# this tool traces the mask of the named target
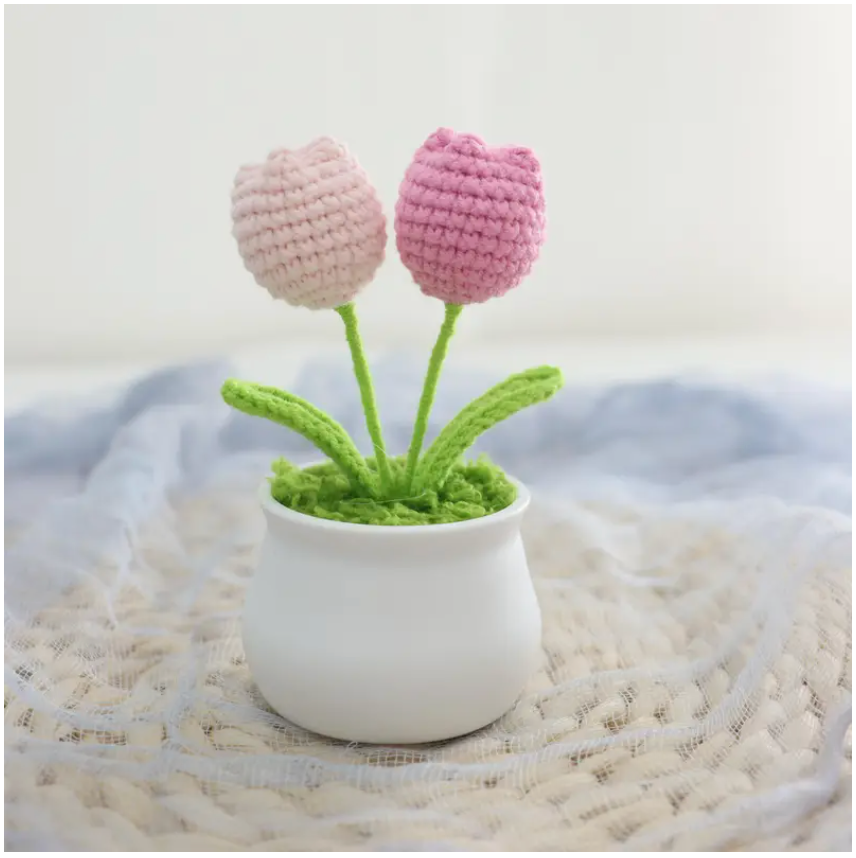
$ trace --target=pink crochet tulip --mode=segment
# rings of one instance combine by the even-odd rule
[[[424,293],[452,304],[480,303],[514,288],[529,272],[543,242],[545,224],[543,188],[539,162],[529,148],[488,148],[478,136],[440,129],[417,151],[401,185],[395,216],[396,245],[402,260]]]
[[[363,171],[344,145],[323,136],[302,149],[274,151],[263,164],[241,167],[236,177],[232,194],[233,232],[246,267],[272,296],[311,309],[334,308],[351,301],[371,279],[384,258],[387,224],[376,192]]]

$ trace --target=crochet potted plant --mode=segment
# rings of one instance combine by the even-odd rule
[[[559,370],[543,366],[510,377],[467,405],[424,450],[427,423],[450,338],[463,307],[498,297],[519,284],[536,260],[544,235],[544,202],[539,162],[528,148],[488,148],[479,137],[440,129],[419,148],[403,180],[394,216],[398,254],[425,295],[445,302],[445,316],[429,362],[409,449],[396,455],[386,447],[353,301],[385,258],[386,224],[379,198],[365,174],[343,145],[324,137],[299,150],[275,150],[265,162],[239,170],[232,195],[234,232],[246,267],[275,298],[314,310],[333,309],[342,318],[374,454],[366,459],[332,416],[283,389],[228,379],[221,390],[224,401],[240,411],[277,422],[311,440],[325,459],[305,469],[279,458],[259,492],[268,527],[245,606],[243,637],[248,664],[262,694],[281,715],[310,730],[349,741],[403,744],[440,740],[468,733],[493,721],[514,704],[540,653],[541,620],[519,529],[531,496],[523,485],[488,460],[467,461],[463,456],[481,434],[523,408],[550,399],[563,384]]]

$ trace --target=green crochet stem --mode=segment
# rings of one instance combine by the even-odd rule
[[[225,402],[238,410],[282,424],[311,441],[331,462],[321,468],[337,468],[345,478],[326,472],[329,479],[316,485],[305,473],[284,462],[274,466],[276,477],[274,489],[285,493],[280,501],[297,510],[303,505],[320,517],[378,523],[433,523],[477,517],[505,507],[511,501],[511,489],[498,469],[485,465],[463,465],[460,459],[482,433],[524,408],[551,398],[563,384],[560,370],[545,365],[509,377],[463,408],[445,427],[422,456],[421,451],[441,369],[461,306],[447,303],[443,323],[429,363],[407,459],[387,459],[370,374],[361,343],[353,305],[345,304],[336,309],[344,321],[369,432],[376,449],[375,463],[365,460],[344,428],[329,415],[299,397],[274,387],[231,379],[224,382],[221,393]],[[473,480],[460,482],[466,472]],[[408,497],[396,497],[404,488]],[[397,510],[391,517],[391,505]]]
[[[346,337],[351,353],[354,371],[359,388],[368,431],[375,450],[375,456],[383,494],[392,488],[392,478],[382,434],[382,430],[375,398],[371,376],[359,333],[355,307],[351,302],[336,307],[336,312],[342,317],[345,327]]]
[[[411,492],[425,436],[429,417],[435,396],[442,365],[446,356],[449,342],[454,332],[456,321],[464,306],[458,304],[446,303],[444,320],[430,358],[407,457],[405,480],[406,491]]]

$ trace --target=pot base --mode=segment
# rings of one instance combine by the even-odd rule
[[[496,723],[509,711],[513,708],[514,702],[494,718],[478,727],[449,735],[438,735],[430,738],[427,734],[420,734],[422,738],[403,741],[400,737],[387,739],[379,738],[379,734],[372,733],[362,738],[355,734],[339,735],[329,732],[321,732],[287,717],[270,706],[272,710],[291,725],[321,738],[339,742],[381,746],[388,748],[407,750],[411,749],[416,750],[428,745],[454,741],[474,735]]]

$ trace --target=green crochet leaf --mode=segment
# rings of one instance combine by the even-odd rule
[[[441,488],[452,467],[480,435],[508,417],[527,407],[550,399],[563,385],[561,371],[554,367],[542,366],[511,376],[466,406],[440,433],[429,448],[417,467],[412,487],[414,492]]]
[[[227,404],[249,415],[262,417],[290,428],[311,442],[339,467],[358,491],[366,497],[378,498],[378,485],[376,479],[345,429],[327,414],[299,397],[274,387],[231,379],[222,384],[221,395]]]

